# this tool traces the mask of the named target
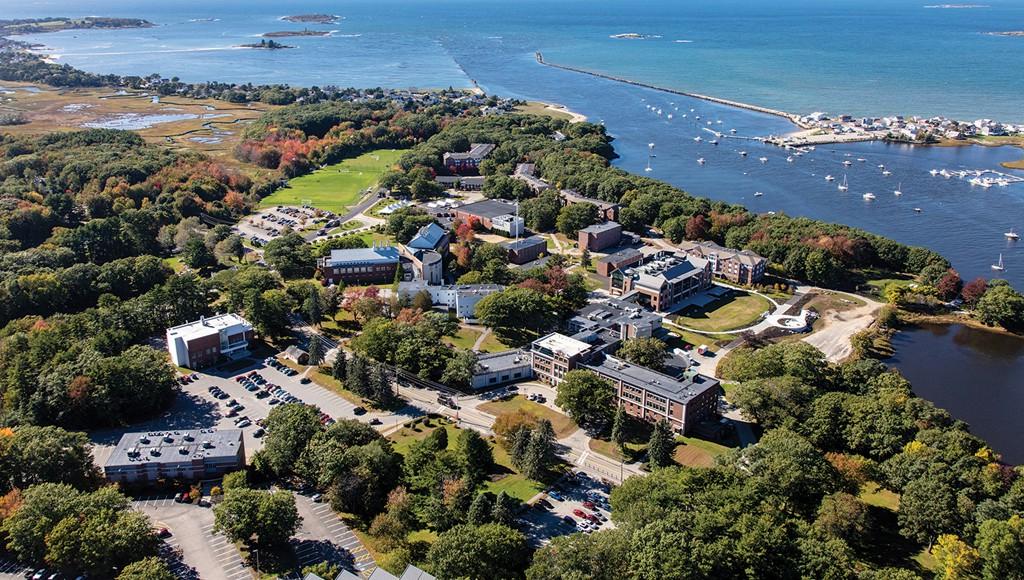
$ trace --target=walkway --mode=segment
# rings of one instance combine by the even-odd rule
[[[844,295],[865,303],[865,305],[843,312],[830,311],[822,319],[826,324],[825,328],[806,337],[802,340],[822,351],[830,362],[838,362],[850,356],[854,350],[849,339],[854,335],[870,327],[875,321],[877,312],[884,304],[864,297],[841,292],[831,291],[837,294]]]

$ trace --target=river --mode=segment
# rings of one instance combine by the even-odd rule
[[[1021,420],[1024,415],[1024,339],[961,325],[923,324],[897,333],[892,340],[897,355],[886,362],[900,370],[911,382],[916,394],[947,410],[955,417],[969,424],[972,432],[986,440],[1011,464],[1024,464],[1024,439]]]

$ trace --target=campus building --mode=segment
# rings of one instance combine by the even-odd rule
[[[598,199],[585,197],[574,190],[566,189],[561,189],[560,194],[564,205],[571,205],[577,203],[588,203],[597,207],[599,217],[605,221],[617,221],[621,206],[617,203],[603,201]]]
[[[558,385],[566,373],[574,369],[593,355],[594,349],[591,344],[559,333],[551,333],[531,343],[531,366],[537,379],[553,386]]]
[[[720,278],[739,284],[748,285],[760,282],[763,278],[766,271],[768,260],[749,250],[737,250],[721,246],[711,241],[698,242],[684,241],[677,245],[686,255],[707,259],[711,264],[712,273],[715,277]]]
[[[600,251],[618,245],[622,237],[622,229],[621,225],[613,221],[603,222],[605,223],[594,224],[578,231],[578,245],[581,250],[596,251]]]
[[[402,295],[410,298],[421,291],[426,291],[431,297],[432,305],[440,306],[454,312],[459,319],[468,320],[475,319],[475,313],[476,305],[485,297],[503,290],[504,286],[493,284],[433,285],[429,285],[421,281],[405,282],[400,284],[399,291]]]
[[[536,168],[534,163],[519,163],[516,167],[512,176],[513,178],[524,182],[535,193],[540,193],[552,187],[549,184],[536,176]]]
[[[532,379],[534,375],[530,353],[520,350],[510,350],[501,352],[488,354],[479,354],[473,373],[471,385],[474,390],[479,390]]]
[[[400,250],[393,246],[383,246],[375,245],[370,248],[338,249],[332,250],[329,256],[318,259],[318,268],[325,285],[342,283],[349,284],[379,284],[392,282],[396,271],[400,266]]]
[[[520,265],[534,261],[547,251],[547,243],[545,239],[539,236],[531,236],[526,238],[506,242],[504,246],[508,249],[509,255],[509,262],[513,264]]]
[[[608,344],[615,343],[614,348],[618,346],[618,342],[634,338],[651,338],[662,328],[662,320],[661,316],[646,310],[635,304],[611,298],[598,302],[591,302],[579,310],[567,323],[568,332],[573,333],[571,337],[594,345],[598,340]]]
[[[721,388],[718,380],[688,369],[681,378],[675,378],[642,366],[626,362],[611,356],[603,356],[599,362],[580,366],[593,372],[612,384],[616,391],[618,402],[629,415],[650,422],[667,421],[675,432],[687,434],[699,423],[715,417]]]
[[[167,347],[173,364],[180,367],[195,369],[203,368],[218,363],[222,357],[231,358],[247,354],[249,343],[254,337],[253,327],[239,315],[231,313],[208,317],[201,317],[199,321],[192,322],[167,329],[166,334]]]
[[[482,190],[485,182],[485,176],[461,176],[455,175],[453,176],[436,176],[434,181],[448,189],[453,189],[463,191],[478,191]]]
[[[502,200],[494,199],[489,199],[464,205],[454,209],[455,218],[467,223],[477,222],[487,230],[499,232],[511,237],[523,234],[524,228],[524,219],[516,216],[516,208],[515,204]]]
[[[628,299],[657,312],[668,311],[688,298],[710,287],[712,279],[711,262],[702,258],[667,252],[658,252],[649,256],[638,265],[631,266],[614,271],[610,277],[609,290],[612,295]]]
[[[627,248],[600,258],[596,261],[596,270],[599,275],[605,277],[609,277],[614,271],[640,263],[644,257],[643,253],[636,249],[631,248]]]
[[[449,243],[449,236],[447,231],[434,221],[419,229],[417,233],[405,246],[412,251],[435,251],[443,255],[448,251]]]
[[[244,440],[241,429],[201,429],[177,431],[127,433],[123,435],[103,467],[106,478],[112,482],[129,483],[149,483],[164,479],[198,480],[221,476],[229,472],[244,468],[245,464]]]
[[[468,152],[447,152],[443,154],[442,160],[445,167],[448,171],[453,173],[476,172],[480,163],[497,147],[493,144],[482,144],[474,143]]]

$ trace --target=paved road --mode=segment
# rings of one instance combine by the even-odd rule
[[[149,516],[155,527],[165,527],[173,534],[165,541],[172,551],[180,554],[180,562],[171,562],[179,578],[191,578],[235,580],[250,580],[253,571],[246,567],[234,544],[213,531],[214,519],[212,509],[189,504],[177,504],[165,498],[149,497],[134,501],[134,507]]]
[[[364,546],[327,503],[315,503],[307,496],[296,494],[296,504],[302,519],[301,528],[292,541],[292,545],[301,567],[327,561],[358,573],[377,566],[372,557]]]

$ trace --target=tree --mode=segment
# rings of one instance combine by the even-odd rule
[[[464,389],[470,387],[478,359],[476,353],[466,350],[459,350],[448,360],[441,378],[441,383],[459,389]]]
[[[627,424],[628,418],[623,406],[617,404],[613,420],[610,438],[612,443],[614,443],[621,453],[624,453],[627,440]]]
[[[748,381],[738,384],[730,400],[765,428],[791,426],[805,417],[818,392],[815,388],[805,384],[798,378],[791,376],[781,376]]]
[[[587,248],[583,248],[580,257],[580,267],[585,270],[591,268],[591,260],[592,258],[590,252]]]
[[[98,470],[93,461],[88,437],[83,433],[66,431],[58,427],[21,426],[8,430],[0,429],[0,494],[8,493],[12,488],[25,489],[36,484],[50,482],[66,483],[81,489],[93,488],[99,480]]]
[[[828,536],[849,542],[853,542],[862,536],[868,528],[868,515],[867,506],[854,496],[844,492],[839,492],[825,497],[818,508],[814,526]]]
[[[490,492],[480,492],[475,497],[470,507],[467,517],[467,523],[473,525],[482,525],[492,522],[492,514],[494,507],[495,495]]]
[[[959,521],[956,494],[948,484],[934,477],[924,476],[910,482],[904,489],[901,497],[898,518],[901,535],[928,546],[941,534],[953,532],[958,529]]]
[[[408,243],[417,233],[423,227],[435,221],[432,217],[422,210],[417,208],[403,208],[394,212],[387,218],[386,227],[386,232],[394,237],[396,241],[402,244]]]
[[[346,371],[347,369],[347,352],[340,346],[336,349],[336,353],[334,361],[332,365],[332,377],[344,383],[347,377]]]
[[[513,344],[523,344],[538,334],[549,329],[554,322],[553,312],[544,295],[532,289],[515,287],[486,296],[477,303],[475,315],[483,324],[492,328],[504,342],[506,338]]]
[[[232,260],[240,260],[244,254],[245,249],[240,237],[237,235],[231,235],[216,244],[213,251],[216,258],[222,262],[228,262]]]
[[[215,529],[231,540],[250,544],[270,547],[283,545],[295,533],[301,520],[299,516],[294,497],[290,492],[282,491],[272,492],[242,488],[237,488],[226,491],[223,502],[214,507]]]
[[[491,516],[491,520],[495,523],[511,526],[520,507],[520,502],[503,491],[496,496],[492,510]]]
[[[675,445],[671,429],[667,421],[661,420],[655,424],[648,446],[648,462],[651,467],[655,468],[666,467],[674,464],[673,458]]]
[[[311,324],[319,328],[323,317],[323,298],[319,290],[315,286],[311,286],[309,296],[303,302],[303,310]]]
[[[615,410],[615,391],[611,384],[592,371],[586,370],[572,370],[567,373],[557,387],[556,405],[564,410],[577,424],[598,429],[603,429],[611,423]]]
[[[668,356],[667,347],[664,341],[653,337],[645,338],[630,338],[623,342],[616,355],[629,362],[658,371],[663,370],[665,360]]]
[[[308,361],[311,366],[318,366],[323,362],[324,356],[324,349],[321,337],[317,334],[313,333],[309,336]]]
[[[630,533],[621,529],[611,529],[589,534],[574,534],[554,537],[551,542],[537,551],[534,555],[531,565],[526,571],[526,580],[618,580],[629,577]]]
[[[710,227],[706,218],[702,214],[698,214],[691,217],[686,221],[685,228],[685,235],[687,240],[702,240],[706,238]]]
[[[984,580],[998,580],[1011,579],[1018,580],[1024,567],[1024,520],[1018,515],[1014,515],[1007,520],[989,520],[982,522],[977,536],[976,543],[981,560],[981,575]]]
[[[181,258],[183,263],[192,268],[197,270],[210,267],[216,264],[216,259],[214,255],[200,238],[193,238],[187,241],[181,252]]]
[[[985,293],[988,287],[988,285],[984,278],[979,277],[970,282],[966,283],[961,290],[961,294],[966,304],[973,306],[977,304],[977,303]]]
[[[288,316],[292,311],[295,305],[293,300],[284,290],[272,289],[261,293],[256,290],[250,291],[245,298],[245,312],[247,318],[261,334],[271,337],[285,336],[290,331]]]
[[[340,574],[341,570],[340,566],[336,564],[327,561],[323,561],[316,564],[303,567],[302,572],[303,577],[310,574],[313,574],[326,580],[330,580],[336,578]]]
[[[464,429],[460,435],[459,439],[459,457],[465,479],[469,482],[471,486],[475,486],[483,482],[492,469],[494,460],[490,445],[479,433],[471,429]]]
[[[931,550],[931,554],[935,559],[938,565],[936,580],[958,580],[976,577],[975,572],[978,565],[979,555],[977,550],[968,545],[955,535],[951,534],[942,534]]]
[[[940,298],[947,301],[956,298],[962,291],[963,283],[958,273],[955,269],[949,268],[936,283],[935,286]]]
[[[548,190],[533,198],[525,200],[520,204],[520,213],[529,229],[538,232],[547,232],[555,228],[557,217],[562,207],[561,198],[557,192]]]
[[[595,223],[598,218],[598,211],[597,206],[589,203],[582,202],[567,205],[561,209],[556,220],[556,227],[558,232],[571,238],[575,238],[579,230],[587,227]]]
[[[131,563],[124,567],[117,577],[117,580],[175,580],[175,576],[168,568],[164,561],[157,557],[149,557]]]
[[[427,312],[433,309],[433,300],[430,293],[425,290],[421,290],[413,296],[411,304],[412,308],[416,309],[422,312]]]
[[[299,233],[289,232],[269,241],[264,248],[264,258],[269,265],[287,279],[308,277],[312,274],[314,260],[311,248]]]
[[[460,525],[440,534],[427,553],[427,569],[438,578],[511,579],[520,577],[523,563],[527,558],[528,547],[524,536],[518,531],[503,525],[491,523],[480,526]]]
[[[322,430],[318,410],[314,407],[302,404],[284,404],[276,407],[268,414],[265,427],[267,432],[264,447],[259,453],[273,473],[279,475],[286,475],[292,472],[293,467],[301,454],[315,435]]]
[[[512,437],[510,456],[515,467],[526,477],[530,479],[539,479],[554,459],[556,438],[550,421],[541,418],[533,429],[519,429]]]
[[[1024,297],[1008,286],[991,286],[978,301],[974,311],[977,318],[982,322],[990,326],[1000,325],[1011,330],[1015,330],[1024,326]]]

